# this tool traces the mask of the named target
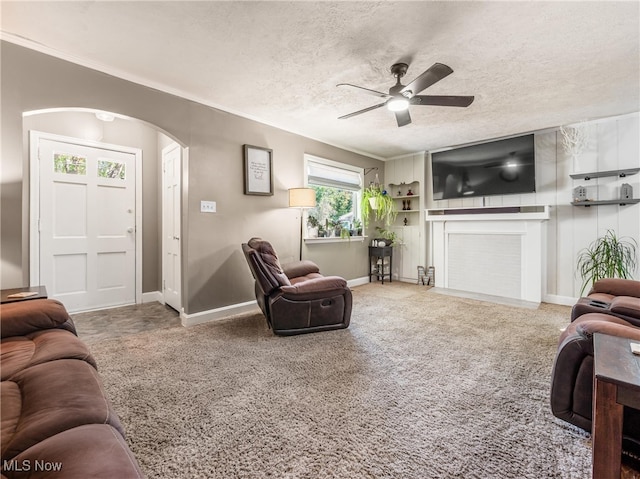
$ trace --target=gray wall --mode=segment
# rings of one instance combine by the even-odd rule
[[[2,203],[0,256],[2,261],[2,288],[17,287],[28,283],[28,165],[24,160],[22,112],[49,108],[80,107],[110,111],[148,122],[189,148],[189,158],[183,180],[183,303],[187,315],[254,299],[252,280],[239,245],[253,236],[261,236],[272,241],[283,261],[298,257],[299,239],[299,211],[287,208],[287,188],[303,186],[303,154],[308,153],[362,167],[377,167],[383,172],[382,162],[164,93],[8,43],[1,42],[2,154]],[[367,244],[352,242],[309,246],[304,252],[304,258],[317,260],[324,274],[341,274],[349,280],[367,275]],[[249,144],[271,148],[274,152],[274,195],[269,197],[243,195],[242,144]],[[203,214],[198,211],[201,199],[217,201],[218,214]]]

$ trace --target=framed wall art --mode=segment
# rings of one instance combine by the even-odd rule
[[[272,169],[273,163],[273,153],[271,149],[264,148],[245,144],[243,147],[244,151],[244,195],[259,195],[268,196],[273,195],[273,173]]]

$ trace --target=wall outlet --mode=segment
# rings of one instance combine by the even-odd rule
[[[216,202],[214,201],[201,201],[201,204],[200,211],[204,213],[216,213]]]

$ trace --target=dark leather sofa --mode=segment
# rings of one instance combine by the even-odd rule
[[[550,397],[552,413],[557,417],[587,431],[591,431],[592,423],[594,358],[593,334],[600,333],[623,337],[640,342],[640,310],[634,311],[633,306],[635,297],[626,295],[640,293],[640,282],[628,280],[607,280],[596,283],[586,298],[582,298],[572,309],[572,321],[559,338],[558,350],[553,365]],[[630,408],[624,408],[623,449],[624,456],[636,466],[640,468],[640,411]],[[616,300],[622,298],[617,304],[624,307],[615,308]]]
[[[581,316],[588,313],[604,313],[618,317],[636,326],[640,327],[640,281],[629,280],[616,278],[601,279],[595,283],[586,297],[582,298],[573,306],[571,317],[572,321]]]
[[[87,347],[75,334],[75,327],[64,306],[57,301],[48,298],[4,304],[0,307],[1,335],[1,444],[2,478],[128,478],[140,478],[144,476],[126,443],[122,426],[107,398],[96,369],[96,363]]]
[[[352,305],[352,295],[345,279],[337,276],[322,276],[316,264],[308,260],[294,262],[281,266],[276,253],[270,243],[259,238],[254,238],[241,245],[255,282],[255,293],[257,302],[265,316],[269,326],[276,335],[291,335],[345,328],[349,327]]]

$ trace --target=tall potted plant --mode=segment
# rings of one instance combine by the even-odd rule
[[[361,204],[361,214],[364,225],[368,225],[369,221],[372,216],[377,221],[384,221],[385,225],[390,225],[395,219],[397,215],[397,209],[393,198],[377,184],[372,183],[371,185],[363,190]]]
[[[631,279],[636,269],[637,261],[637,243],[635,239],[629,237],[629,241],[617,237],[614,231],[608,230],[604,236],[597,239],[578,253],[577,269],[583,280],[582,288],[580,292],[581,297],[585,290],[599,279],[608,278],[618,278]]]

